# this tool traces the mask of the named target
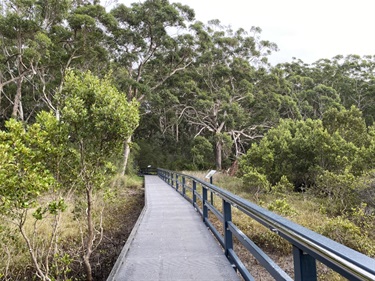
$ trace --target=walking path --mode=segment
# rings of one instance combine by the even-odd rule
[[[200,216],[188,202],[178,193],[157,176],[145,176],[146,208],[140,220],[134,239],[125,246],[108,280],[146,281],[181,281],[188,280],[211,281],[236,281],[240,280],[233,268],[223,253],[223,250],[202,221]]]

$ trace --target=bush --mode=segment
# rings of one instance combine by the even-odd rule
[[[367,255],[371,256],[375,256],[375,247],[372,242],[372,239],[369,238],[368,233],[364,231],[358,226],[349,220],[340,216],[333,218],[329,219],[327,223],[320,227],[318,231],[323,235],[332,239],[353,249],[361,252]]]
[[[271,191],[271,186],[267,179],[265,175],[260,173],[254,169],[249,169],[243,176],[243,181],[245,189],[249,188],[257,190],[257,193],[262,192],[267,192]]]
[[[205,170],[211,168],[213,163],[214,163],[214,160],[212,156],[213,146],[210,142],[209,140],[204,137],[200,136],[198,136],[194,139],[193,146],[191,149],[191,152],[193,160],[193,164],[197,167],[197,170]]]
[[[369,209],[366,203],[361,203],[359,207],[352,208],[348,216],[348,219],[355,223],[358,226],[363,230],[361,231],[369,231],[371,234],[375,228],[375,213]],[[375,235],[375,233],[372,234]]]
[[[249,168],[254,169],[263,174],[271,184],[275,185],[280,181],[282,176],[286,176],[291,183],[298,189],[306,187],[315,186],[318,175],[324,170],[339,174],[343,173],[347,170],[353,173],[362,173],[359,168],[363,166],[362,155],[368,155],[365,153],[361,153],[361,149],[351,142],[346,140],[341,134],[346,127],[339,131],[335,131],[331,128],[332,132],[329,132],[323,125],[322,120],[314,120],[308,119],[305,121],[285,120],[281,120],[278,126],[269,130],[264,138],[257,144],[253,144],[240,161],[240,169],[244,175]]]
[[[282,198],[284,199],[277,199],[269,204],[267,205],[268,210],[279,213],[280,215],[287,216],[292,216],[297,214],[297,211],[291,206],[286,202],[286,198]]]
[[[272,186],[272,191],[278,193],[288,193],[294,191],[294,187],[292,183],[290,183],[286,176],[283,175],[280,180],[276,185]]]
[[[335,174],[331,172],[327,171],[323,171],[321,175],[317,179],[317,183],[315,189],[317,196],[323,197],[327,199],[325,201],[327,206],[326,210],[328,214],[335,215],[341,214],[359,205],[360,204],[358,195],[357,190],[361,189],[360,184],[357,177],[347,172],[343,174]]]

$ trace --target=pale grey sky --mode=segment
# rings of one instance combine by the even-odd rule
[[[261,39],[272,41],[277,44],[280,50],[269,57],[273,64],[281,62],[291,61],[293,56],[299,58],[307,63],[311,63],[321,58],[331,58],[336,55],[341,54],[375,55],[375,0],[285,0],[173,0],[169,2],[179,2],[189,6],[196,11],[196,19],[205,22],[211,19],[219,19],[223,25],[230,25],[235,29],[241,27],[248,31],[253,26],[259,26],[262,30]],[[143,2],[135,0],[117,0],[117,2],[129,5],[134,2]]]

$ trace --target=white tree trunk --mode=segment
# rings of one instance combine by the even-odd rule
[[[124,142],[124,150],[123,163],[122,168],[121,175],[125,175],[126,169],[128,162],[130,151],[131,136],[126,140]]]
[[[216,143],[215,152],[216,168],[217,170],[221,170],[222,168],[222,141],[220,140],[219,139]]]

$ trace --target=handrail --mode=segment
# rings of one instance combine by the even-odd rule
[[[198,210],[203,218],[203,221],[207,224],[223,246],[227,256],[236,266],[245,280],[253,280],[250,274],[234,252],[233,245],[232,234],[234,234],[242,243],[258,260],[271,274],[277,280],[293,280],[280,268],[243,233],[235,226],[231,220],[231,208],[234,207],[246,214],[268,228],[293,245],[294,268],[295,280],[317,280],[316,265],[316,260],[318,260],[343,276],[351,280],[375,280],[375,260],[367,256],[334,241],[284,218],[242,198],[218,187],[195,177],[176,172],[158,168],[158,174],[161,178],[178,191],[186,198],[185,193],[185,188],[193,189],[193,198],[189,200]],[[224,219],[224,238],[208,219],[208,210],[212,210],[214,215],[219,216],[219,219]],[[213,211],[214,205],[210,204],[207,195],[209,191],[220,197],[223,201],[223,215],[217,208]],[[199,183],[202,187],[202,194],[196,193],[196,187]],[[191,179],[193,187],[187,187],[187,183],[186,179]],[[203,210],[198,207],[197,199],[202,202]],[[182,181],[178,181],[181,176]]]

